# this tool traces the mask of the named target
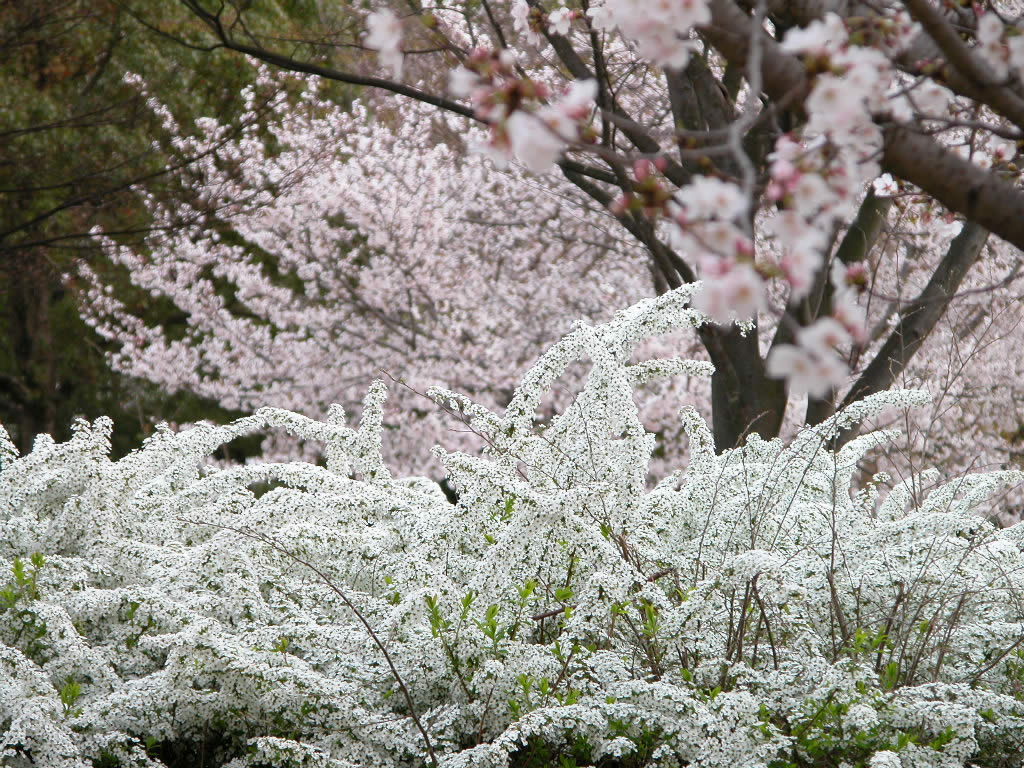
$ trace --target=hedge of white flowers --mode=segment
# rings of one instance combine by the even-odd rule
[[[825,446],[836,432],[887,407],[921,404],[927,395],[909,390],[872,397],[786,444],[752,436],[744,447],[716,456],[708,428],[692,409],[680,413],[691,443],[689,466],[649,488],[646,468],[655,442],[638,421],[632,388],[654,376],[710,374],[709,364],[678,360],[631,362],[632,349],[641,339],[701,321],[683,289],[636,305],[601,327],[581,326],[543,356],[525,378],[504,415],[490,413],[451,392],[431,393],[488,442],[483,457],[435,451],[459,491],[454,505],[430,480],[393,478],[379,457],[384,386],[373,386],[357,429],[338,410],[324,423],[270,408],[227,426],[158,431],[136,452],[114,463],[108,457],[109,420],[81,424],[67,444],[40,437],[31,453],[19,459],[5,433],[0,436],[0,757],[5,766],[223,766],[230,768],[437,766],[904,766],[1019,765],[1024,751],[1024,562],[1021,526],[998,530],[977,512],[994,489],[1024,480],[1017,471],[971,476],[922,494],[935,472],[880,493],[883,477],[854,489],[858,458],[891,435],[870,433],[831,453]],[[324,467],[305,463],[216,467],[206,460],[222,443],[266,427],[282,429],[323,445]],[[580,359],[593,366],[584,388],[565,412],[539,425],[536,412],[564,369]]]

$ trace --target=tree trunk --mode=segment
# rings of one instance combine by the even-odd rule
[[[787,395],[784,381],[768,377],[760,356],[756,328],[744,336],[736,326],[722,328],[705,326],[701,331],[701,336],[709,352],[716,369],[712,377],[712,428],[717,452],[741,445],[749,434],[756,433],[767,439],[778,435],[786,408]]]
[[[20,452],[26,453],[30,450],[35,436],[40,433],[54,434],[57,412],[56,361],[50,312],[53,286],[47,265],[39,259],[26,257],[8,271],[8,325],[14,358],[15,371],[6,389],[14,402],[17,414],[14,439]]]

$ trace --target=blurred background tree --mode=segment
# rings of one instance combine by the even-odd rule
[[[115,419],[114,451],[119,454],[134,446],[155,420],[187,421],[231,416],[211,402],[183,394],[169,396],[150,385],[113,374],[105,361],[106,344],[80,320],[73,284],[63,278],[80,258],[121,284],[89,234],[97,227],[124,244],[141,242],[154,225],[143,199],[160,200],[173,209],[175,200],[189,195],[188,168],[203,157],[184,153],[170,140],[169,125],[176,122],[186,133],[196,117],[210,116],[238,130],[242,88],[254,79],[254,70],[238,57],[200,51],[198,22],[161,0],[8,0],[0,5],[0,193],[0,415],[21,450],[28,450],[35,435],[45,431],[63,440],[74,417],[109,414]],[[314,3],[261,3],[260,22],[281,29],[308,22]],[[163,308],[148,295],[126,293],[123,298],[170,329],[186,320],[180,311]],[[126,73],[145,73],[145,90],[126,80]],[[168,109],[158,114],[145,106],[149,96]]]

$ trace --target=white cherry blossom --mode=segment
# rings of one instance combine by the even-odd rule
[[[542,173],[550,170],[561,154],[566,145],[565,139],[544,118],[543,114],[533,114],[519,110],[513,113],[505,123],[509,138],[511,151],[527,168],[536,173]]]
[[[838,387],[845,383],[848,373],[845,365],[831,350],[817,353],[800,346],[783,344],[775,347],[770,353],[767,363],[767,372],[772,377],[786,379],[792,391],[798,393],[806,393],[813,397],[823,397],[833,388]]]
[[[396,79],[401,79],[404,56],[400,47],[402,36],[401,20],[390,8],[382,8],[369,14],[366,19],[367,33],[365,41],[366,46],[378,51],[381,64],[390,69]]]
[[[567,8],[563,6],[555,9],[548,16],[549,33],[563,36],[568,34],[573,16],[571,11]]]
[[[752,318],[756,319],[758,312],[763,311],[767,308],[763,282],[754,269],[748,264],[740,263],[729,267],[722,274],[706,276],[702,282],[701,288],[694,297],[693,306],[718,323],[728,323],[734,320],[747,321]]]
[[[978,46],[977,51],[992,70],[995,77],[1000,80],[1007,77],[1009,70],[1009,51],[1003,42],[1004,28],[1003,23],[995,13],[988,12],[981,15],[978,20],[977,33]]]
[[[840,45],[846,42],[848,38],[847,32],[841,18],[836,13],[826,13],[824,19],[814,19],[806,27],[794,27],[787,31],[782,42],[782,49],[792,53],[805,53],[815,55],[824,55],[837,51]]]

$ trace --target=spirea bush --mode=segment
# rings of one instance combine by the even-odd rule
[[[435,451],[459,492],[454,504],[430,480],[393,478],[379,456],[384,385],[372,386],[356,428],[336,408],[325,423],[269,408],[229,425],[158,430],[139,450],[115,463],[108,458],[109,420],[81,424],[67,444],[40,437],[30,455],[18,458],[8,439],[0,442],[0,751],[7,766],[223,766],[227,768],[340,768],[392,766],[905,766],[1018,765],[1024,753],[1024,576],[1020,526],[997,530],[977,510],[995,489],[1024,480],[1016,471],[972,476],[920,493],[934,471],[881,494],[882,476],[855,488],[858,458],[893,435],[867,433],[834,452],[827,447],[837,432],[887,407],[920,405],[928,396],[913,390],[873,396],[786,443],[751,436],[744,447],[716,456],[707,424],[690,408],[680,414],[691,444],[689,465],[650,488],[646,471],[655,440],[639,422],[632,387],[656,376],[710,374],[709,364],[679,360],[633,361],[633,345],[650,336],[701,322],[685,289],[623,310],[606,326],[581,326],[536,362],[501,416],[440,389],[431,394],[487,440],[484,456]],[[205,461],[223,442],[268,427],[323,444],[324,467],[301,463],[217,467]],[[592,368],[569,409],[541,424],[535,414],[565,368],[582,360]]]

